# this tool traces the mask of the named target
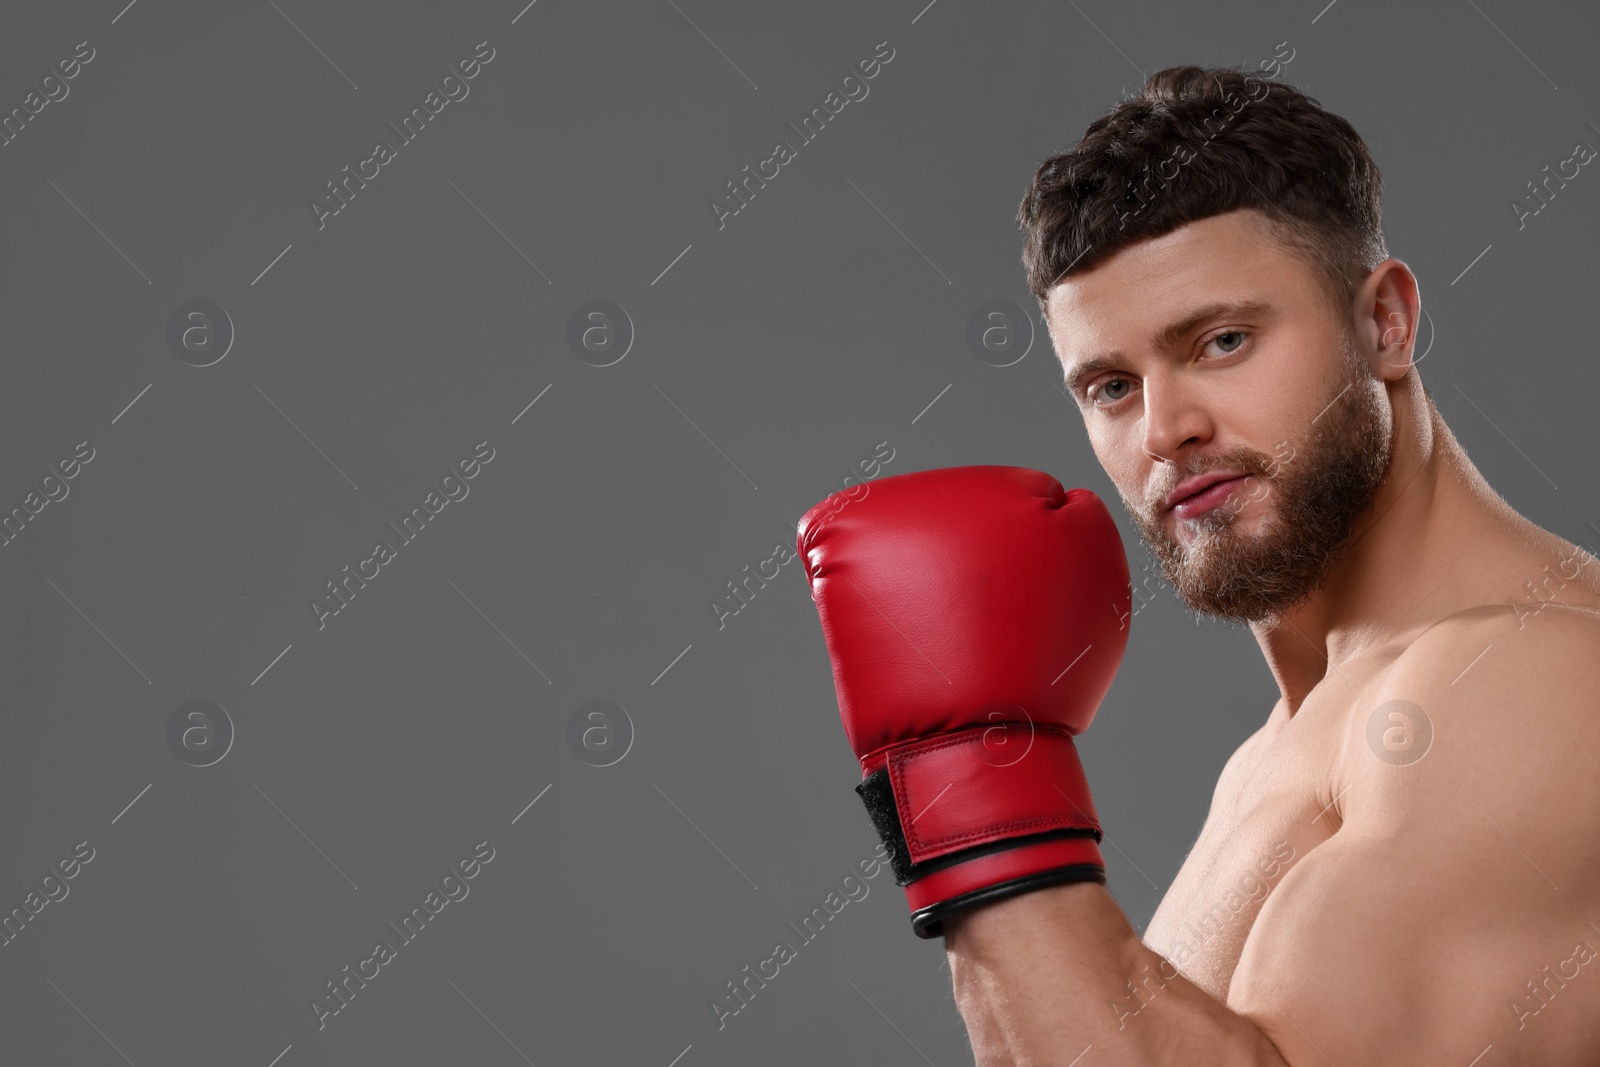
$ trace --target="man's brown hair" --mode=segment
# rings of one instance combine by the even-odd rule
[[[1141,91],[1089,125],[1077,145],[1042,162],[1019,208],[1018,222],[1027,235],[1022,256],[1030,289],[1044,308],[1049,289],[1070,275],[1087,271],[1122,247],[1169,232],[1190,221],[1245,208],[1260,210],[1277,236],[1304,257],[1322,277],[1331,304],[1343,317],[1360,281],[1388,255],[1381,226],[1381,177],[1364,143],[1351,124],[1290,84],[1231,68],[1182,66],[1150,74]]]

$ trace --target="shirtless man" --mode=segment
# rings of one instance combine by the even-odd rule
[[[958,1004],[979,1065],[1568,1066],[1600,1064],[1600,560],[1516,513],[1485,481],[1438,414],[1413,362],[1420,303],[1416,276],[1382,244],[1378,174],[1354,130],[1288,85],[1190,67],[1162,72],[1038,172],[1022,208],[1028,272],[1095,454],[1177,593],[1194,612],[1249,624],[1282,697],[1224,766],[1201,834],[1141,940],[1096,873],[1098,826],[1069,741],[1053,741],[1051,784],[1078,816],[1059,812],[986,742],[985,775],[929,760],[1009,703],[1025,707],[1030,742],[1078,732],[1094,713],[1123,647],[1092,601],[1107,596],[1084,572],[1061,577],[1039,544],[1061,544],[1123,575],[1092,518],[1055,542],[1030,532],[1035,512],[985,497],[1002,468],[966,468],[886,479],[801,540],[850,736],[867,770],[886,765],[892,782],[860,789],[891,850],[905,852],[919,933],[943,932]],[[992,605],[1000,569],[942,509],[963,493],[977,500],[965,524],[1002,523],[978,533],[1025,560],[1037,604]],[[919,690],[913,657],[851,628],[852,597],[866,603],[945,680]],[[1052,682],[1027,691],[1012,675],[1054,674],[1060,663],[1028,663],[1032,633],[1096,649]],[[1106,707],[1105,714],[1204,715],[1210,695],[1175,708]],[[891,483],[925,476],[946,479],[913,503]],[[998,670],[963,659],[965,645],[1005,662]],[[1010,857],[1072,847],[1045,862]],[[1047,705],[1077,678],[1069,707]],[[911,555],[917,581],[893,573]],[[988,471],[981,486],[949,479]]]

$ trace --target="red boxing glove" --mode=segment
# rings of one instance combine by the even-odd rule
[[[842,722],[864,773],[858,790],[885,845],[897,883],[906,888],[914,932],[925,939],[940,936],[945,915],[1049,885],[1105,879],[1098,822],[1072,736],[1089,725],[1116,672],[1125,648],[1131,596],[1127,561],[1116,525],[1101,500],[1089,489],[1066,490],[1049,474],[1020,467],[970,466],[909,473],[873,481],[866,494],[841,501],[839,493],[809,509],[799,523],[797,541],[829,650]]]

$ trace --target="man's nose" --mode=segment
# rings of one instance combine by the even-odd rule
[[[1209,440],[1212,434],[1212,422],[1203,405],[1170,379],[1148,379],[1144,382],[1143,447],[1152,458],[1177,463],[1186,448]]]

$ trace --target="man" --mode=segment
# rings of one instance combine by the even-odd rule
[[[979,1065],[1595,1065],[1600,1048],[1600,560],[1514,512],[1480,476],[1425,392],[1413,361],[1420,304],[1416,277],[1383,246],[1378,173],[1354,129],[1291,87],[1223,69],[1166,69],[1038,170],[1021,208],[1025,265],[1095,453],[1179,596],[1197,613],[1249,624],[1282,696],[1222,770],[1202,832],[1141,940],[1102,883],[1097,824],[1068,736],[1088,725],[1122,650],[1093,574],[1127,574],[1083,498],[1020,482],[1017,468],[965,468],[890,478],[801,540],[851,739],[870,774],[860,789],[900,864],[920,934],[943,932],[956,995]],[[1053,798],[992,753],[958,766],[949,747],[994,717],[992,695],[1027,712],[1026,768],[1046,748]],[[991,603],[1002,566],[984,554],[1026,555],[1030,584],[1057,609]],[[888,630],[870,649],[857,633],[876,613],[944,679],[920,691]],[[1023,647],[1000,671],[961,659],[1013,614],[1025,617],[984,652]],[[1065,670],[1026,647],[1041,628],[1091,657]],[[1108,708],[1107,714],[1200,715],[1224,695],[1206,691],[1180,708]],[[966,522],[1002,515],[972,540],[946,513],[958,496],[978,500]],[[1061,545],[1096,564],[1063,576],[1041,564]],[[1035,535],[1041,494],[1052,519],[1078,508],[1075,527]],[[907,551],[935,599],[903,576]],[[1044,679],[1023,696],[1017,673]]]

